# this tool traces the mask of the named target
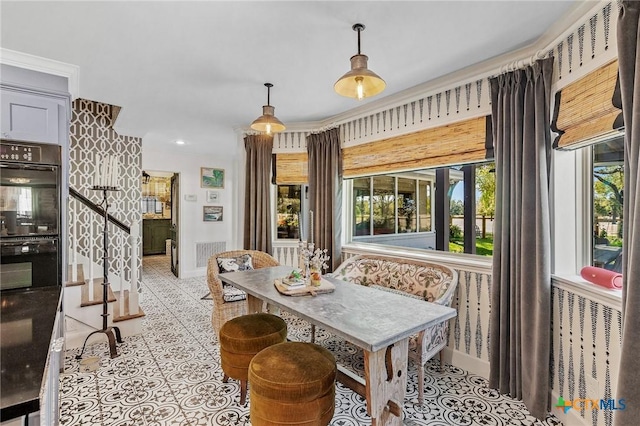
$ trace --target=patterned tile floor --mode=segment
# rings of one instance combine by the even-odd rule
[[[83,425],[116,426],[132,425],[161,426],[250,425],[248,404],[243,407],[238,405],[239,387],[236,382],[222,383],[218,344],[210,323],[212,300],[200,300],[208,291],[204,277],[178,280],[170,272],[167,256],[144,257],[143,266],[143,308],[146,313],[142,335],[126,338],[118,348],[120,356],[110,360],[106,343],[102,342],[88,346],[85,357],[100,356],[100,365],[96,372],[79,372],[79,361],[74,360],[80,349],[68,350],[65,359],[65,373],[61,375],[61,403],[60,424],[67,426]],[[409,366],[409,382],[404,407],[404,424],[409,425],[561,425],[555,417],[548,417],[543,423],[531,417],[521,402],[500,395],[488,387],[485,379],[448,364],[441,374],[437,360],[427,363],[427,372],[424,385],[426,404],[417,403],[417,374],[414,366]],[[331,426],[371,425],[363,398],[337,383],[336,407]],[[318,329],[317,341],[335,351],[339,362],[349,364],[354,371],[361,371],[363,364],[361,354],[353,347],[338,340]],[[300,319],[282,313],[289,325],[290,338],[308,340],[309,325]]]

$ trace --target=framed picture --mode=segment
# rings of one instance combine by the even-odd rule
[[[203,221],[208,222],[219,222],[223,221],[223,206],[203,206]]]
[[[206,193],[206,202],[209,203],[215,203],[219,202],[219,193],[218,191],[214,191],[208,190]]]
[[[206,188],[224,188],[224,169],[209,168],[201,167],[201,187]]]

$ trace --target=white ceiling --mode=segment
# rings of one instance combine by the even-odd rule
[[[277,117],[287,125],[322,120],[485,60],[533,43],[553,24],[579,6],[575,1],[384,1],[371,2],[303,1],[275,2],[270,1],[130,2],[16,2],[3,0],[0,4],[1,18],[1,47],[80,66],[80,97],[122,106],[117,128],[121,133],[143,137],[145,145],[161,149],[219,153],[237,146],[235,128],[247,126],[262,113],[261,108],[266,102],[265,82],[274,83],[270,98]],[[349,58],[357,52],[357,35],[351,28],[357,21],[366,25],[362,37],[362,53],[369,55],[369,67],[387,81],[387,88],[380,96],[360,102],[339,96],[333,90],[333,83],[349,69]],[[179,148],[174,144],[180,138],[187,143]]]

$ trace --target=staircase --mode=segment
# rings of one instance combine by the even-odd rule
[[[104,210],[78,192],[70,188],[69,222],[70,230],[69,264],[67,268],[67,280],[64,291],[65,333],[66,348],[81,347],[88,335],[93,331],[102,329],[104,251],[103,247],[104,229]],[[140,296],[138,286],[139,277],[140,229],[139,222],[127,226],[108,214],[107,229],[109,252],[108,250],[107,326],[118,326],[123,337],[142,333],[142,318],[145,314],[138,304]],[[104,334],[98,333],[89,338],[88,345],[107,340]]]

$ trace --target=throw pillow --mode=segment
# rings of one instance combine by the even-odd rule
[[[253,269],[251,254],[246,254],[233,258],[226,258],[218,257],[217,261],[220,273],[242,271]],[[234,302],[244,300],[246,299],[246,293],[243,291],[227,284],[223,284],[223,298],[224,302]]]
[[[251,254],[247,254],[232,258],[224,258],[220,257],[216,259],[219,267],[220,273],[242,271],[249,270],[253,270],[252,259]]]
[[[246,293],[242,290],[236,288],[232,286],[224,284],[223,287],[223,298],[224,302],[234,302],[244,300],[246,299]]]

